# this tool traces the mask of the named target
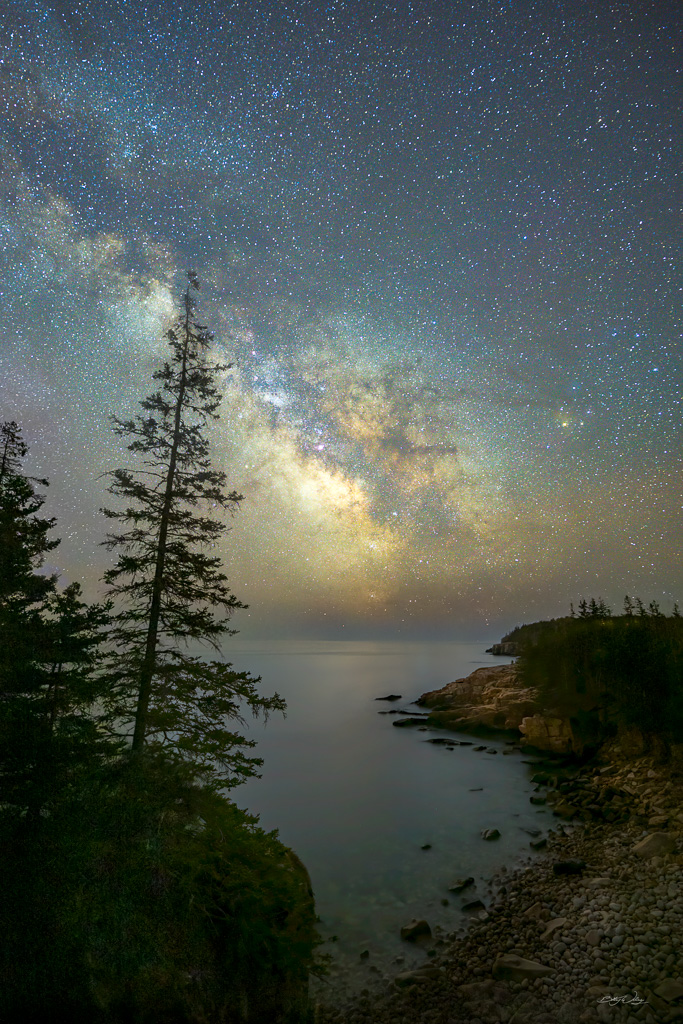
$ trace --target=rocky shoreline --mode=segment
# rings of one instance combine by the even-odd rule
[[[515,872],[502,869],[491,882],[489,895],[479,894],[485,904],[464,936],[448,935],[424,940],[424,965],[406,973],[397,963],[395,976],[382,978],[384,988],[378,992],[367,991],[344,1005],[316,1007],[316,1024],[607,1024],[666,1024],[683,1019],[683,880],[683,788],[680,777],[650,756],[630,757],[627,746],[611,740],[591,762],[565,772],[550,770],[538,776],[536,800],[550,803],[559,822],[548,837],[545,852]]]

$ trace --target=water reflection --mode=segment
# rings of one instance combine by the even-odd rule
[[[467,674],[481,665],[504,663],[485,654],[479,644],[318,643],[232,644],[230,656],[236,667],[262,675],[264,692],[279,691],[288,701],[287,719],[252,726],[249,733],[259,741],[258,754],[264,758],[263,779],[248,782],[233,794],[239,804],[258,814],[265,829],[278,828],[282,840],[295,849],[311,871],[323,936],[338,935],[334,953],[340,963],[357,964],[361,950],[371,949],[373,964],[385,966],[397,955],[407,956],[407,962],[425,956],[399,941],[399,929],[413,916],[426,916],[433,927],[453,932],[465,919],[460,905],[475,896],[485,897],[485,881],[497,867],[529,853],[529,835],[522,829],[550,825],[546,810],[530,806],[530,771],[520,755],[505,756],[503,742],[486,742],[499,753],[475,752],[472,746],[457,746],[452,751],[425,741],[436,733],[393,728],[393,716],[377,712],[407,705],[421,693]],[[448,892],[448,886],[461,875],[474,875],[478,887],[459,896]],[[392,692],[404,695],[399,705],[376,702],[373,698]],[[502,838],[492,843],[481,840],[482,828],[499,828]]]

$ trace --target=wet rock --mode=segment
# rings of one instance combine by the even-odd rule
[[[481,832],[481,837],[488,841],[499,839],[501,835],[500,831],[497,829],[484,828]]]
[[[497,959],[494,963],[492,971],[494,979],[501,980],[522,981],[526,979],[533,980],[554,974],[553,969],[537,962],[528,960],[514,954],[505,954]]]
[[[529,845],[533,849],[537,851],[544,849],[547,845],[547,838],[542,838],[537,840],[532,840]]]
[[[457,893],[474,884],[474,878],[470,876],[463,878],[459,878],[449,887],[449,891]]]
[[[360,952],[360,959],[363,960],[369,958],[370,954],[369,950],[366,949]]]
[[[425,844],[421,846],[421,850],[425,851],[432,849],[432,844],[428,843]]]
[[[415,985],[427,985],[434,982],[442,977],[442,972],[435,966],[429,964],[411,971],[402,972],[394,977],[394,985],[400,988]]]
[[[431,929],[427,921],[423,919],[415,919],[408,924],[400,929],[401,938],[407,941],[416,941],[422,938],[429,938],[432,934]]]
[[[410,716],[412,717],[401,719],[397,719],[392,722],[392,725],[396,727],[405,727],[418,726],[423,724],[423,718],[419,717],[414,717]]]
[[[497,749],[493,748],[487,748],[486,751],[487,753],[496,755],[498,753]]]
[[[542,806],[546,804],[546,798],[539,796],[533,796],[533,794],[530,798],[530,803],[535,806]]]
[[[394,701],[402,699],[402,695],[390,694],[385,696],[375,698],[375,700],[380,701]]]
[[[485,909],[485,904],[479,899],[477,899],[464,904],[463,904],[461,908],[464,911],[472,911]]]
[[[673,852],[675,848],[675,842],[672,836],[667,833],[651,833],[633,846],[633,852],[638,856],[642,858],[647,859],[657,856],[661,856]]]

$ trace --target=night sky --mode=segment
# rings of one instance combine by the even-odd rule
[[[480,636],[492,639],[512,624],[566,612],[581,596],[602,596],[618,610],[626,593],[670,607],[683,598],[681,432],[681,263],[683,4],[579,0],[413,3],[90,0],[4,0],[0,13],[1,299],[0,418],[19,420],[31,449],[27,471],[50,477],[47,509],[59,522],[55,567],[93,596],[110,557],[103,548],[106,471],[132,462],[108,417],[133,415],[165,351],[163,338],[190,267],[203,280],[199,319],[216,334],[216,356],[233,360],[220,422],[213,433],[215,462],[246,497],[223,546],[232,589],[251,606],[234,623],[246,636]]]

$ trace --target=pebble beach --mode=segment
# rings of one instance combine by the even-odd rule
[[[374,984],[349,1001],[319,1002],[316,1008],[316,1024],[608,1024],[666,1024],[683,1019],[683,787],[680,774],[649,756],[627,758],[614,741],[591,761],[560,779],[551,777],[538,784],[538,798],[552,804],[558,823],[548,835],[546,848],[530,862],[512,870],[500,869],[465,934],[423,935],[418,940],[424,952],[424,964],[406,972],[397,961],[394,975],[374,976]]]

